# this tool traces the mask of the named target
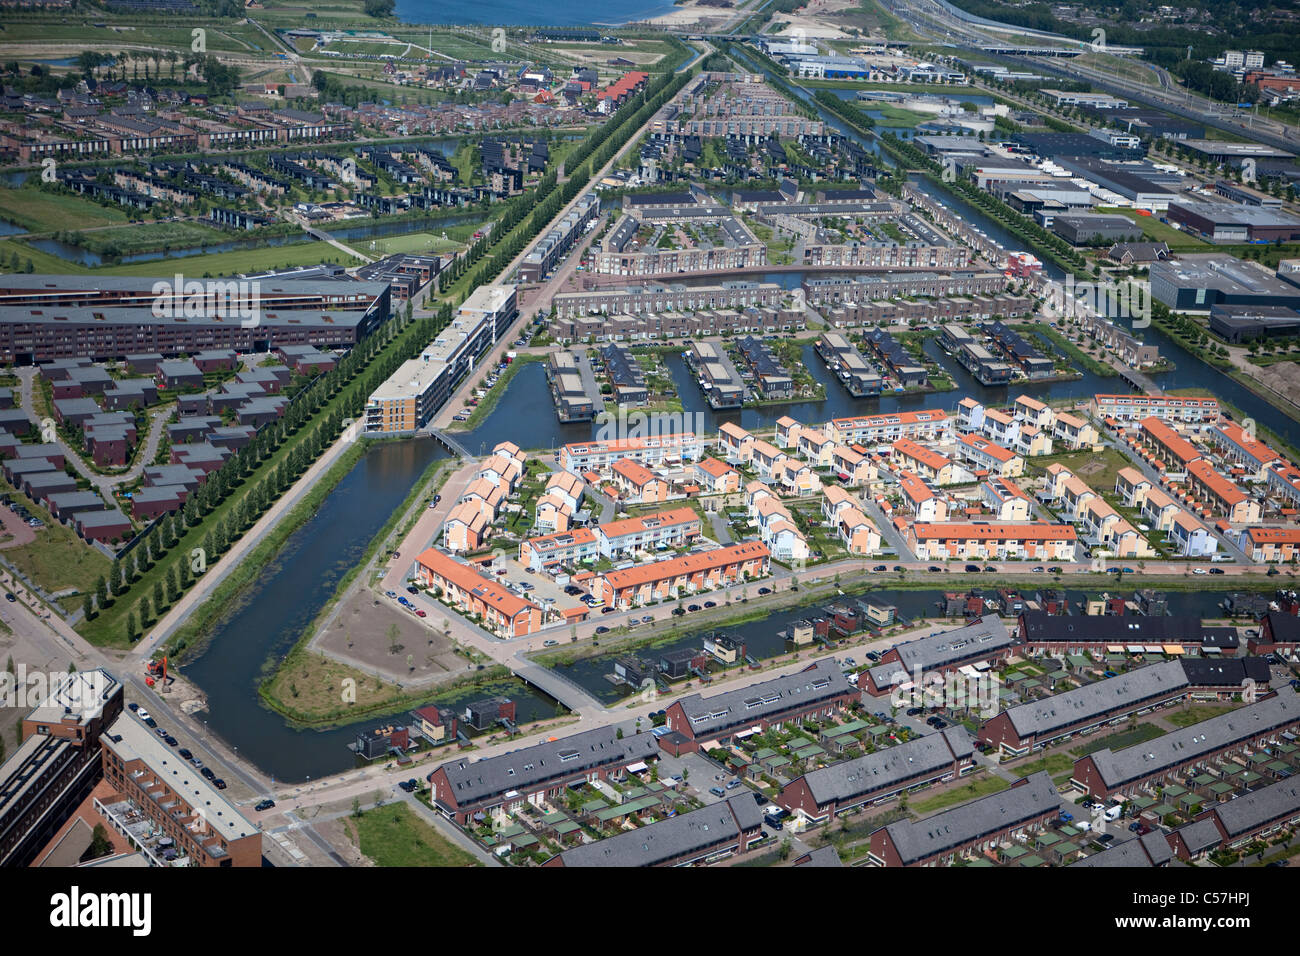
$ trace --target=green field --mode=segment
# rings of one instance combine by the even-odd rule
[[[1164,735],[1165,731],[1153,724],[1145,723],[1132,730],[1126,730],[1103,737],[1071,749],[1071,753],[1081,757],[1108,748],[1114,751],[1124,749]]]
[[[170,249],[185,249],[229,241],[230,235],[214,228],[196,223],[181,221],[137,224],[98,230],[83,233],[79,246],[90,251],[101,253],[115,251],[120,255],[129,255],[134,253]]]
[[[140,72],[143,79],[144,59],[148,51],[169,49],[189,51],[193,40],[192,27],[160,27],[150,24],[109,23],[101,27],[93,23],[67,24],[25,22],[7,24],[0,34],[0,55],[7,59],[33,55],[31,46],[43,44],[74,44],[82,49],[101,48],[113,53],[125,51],[141,58]],[[203,26],[206,46],[210,51],[245,52],[266,48],[269,42],[255,27],[244,25],[219,25],[212,23]],[[170,75],[170,65],[164,62],[161,66],[164,77]],[[156,64],[149,62],[151,76],[156,75]],[[127,68],[134,72],[133,61]],[[182,68],[178,63],[177,76]]]
[[[0,479],[0,490],[24,501],[33,515],[43,520],[47,527],[38,530],[36,540],[30,544],[3,550],[3,556],[31,580],[50,593],[72,588],[84,593],[94,591],[96,580],[102,576],[107,577],[111,564],[110,560],[98,550],[88,546],[69,528],[52,519],[44,508],[29,501],[4,480]]]
[[[1019,777],[1026,777],[1037,772],[1046,771],[1058,783],[1069,777],[1074,765],[1074,759],[1067,754],[1058,752],[1048,754],[1036,760],[1009,769]]]
[[[1117,207],[1104,207],[1098,206],[1096,212],[1101,213],[1122,215],[1130,219],[1142,229],[1145,236],[1149,241],[1166,242],[1172,249],[1179,245],[1187,250],[1204,247],[1208,245],[1202,240],[1159,220],[1156,215],[1146,216],[1139,215],[1136,210]]]
[[[1102,495],[1113,492],[1118,472],[1124,468],[1133,466],[1132,462],[1124,455],[1114,448],[1106,447],[1099,453],[1084,451],[1033,459],[1034,467],[1045,469],[1049,464],[1060,463],[1068,468],[1096,492]]]
[[[182,260],[185,272],[194,276],[227,275],[326,262],[336,262],[351,266],[359,264],[358,260],[326,242],[307,241],[287,245],[262,247],[187,257]],[[21,260],[30,258],[35,272],[58,274],[92,274],[99,271],[33,248],[17,240],[0,240],[0,256],[7,260],[11,252],[17,252]],[[103,272],[117,275],[150,276],[166,272],[168,267],[165,261],[150,260],[104,268]]]
[[[1178,728],[1183,728],[1230,712],[1235,709],[1231,706],[1207,706],[1193,706],[1185,710],[1181,710],[1171,714],[1164,715],[1164,719]]]
[[[971,800],[1000,792],[1010,786],[1009,782],[997,776],[987,776],[960,786],[954,787],[926,799],[909,804],[909,809],[918,814],[924,814],[944,809]]]
[[[349,818],[349,826],[356,832],[360,851],[381,867],[464,867],[480,865],[473,856],[453,844],[403,804],[392,804],[364,812],[359,818]]]
[[[125,223],[128,219],[127,212],[68,195],[47,193],[34,188],[0,188],[0,217],[35,232],[42,232],[83,229]]]
[[[363,243],[358,250],[367,254],[378,254],[389,255],[401,253],[416,254],[440,254],[457,250],[464,246],[450,237],[445,239],[439,234],[422,232],[412,234],[378,239]]]

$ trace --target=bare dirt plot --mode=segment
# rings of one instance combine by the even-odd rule
[[[1296,405],[1300,405],[1300,367],[1294,362],[1279,362],[1262,368],[1254,368],[1251,373],[1255,379],[1283,396]]]
[[[5,508],[0,510],[0,549],[21,546],[32,543],[36,538],[36,531],[28,525],[12,512]]]
[[[443,634],[443,619],[432,611],[429,618],[421,619],[396,605],[394,601],[362,587],[348,598],[335,615],[325,631],[314,643],[315,649],[353,660],[361,669],[391,672],[397,680],[414,681],[435,679],[464,669],[464,661],[454,653],[455,644]]]
[[[355,824],[350,818],[344,817],[314,825],[317,833],[332,846],[347,865],[357,867],[374,867],[374,862],[359,851]]]

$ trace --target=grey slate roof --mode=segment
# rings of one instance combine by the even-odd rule
[[[870,670],[871,679],[877,688],[893,687],[911,678],[916,670],[931,671],[988,655],[997,650],[1016,644],[1018,639],[995,615],[989,615],[961,628],[896,646],[901,661],[878,665]]]
[[[967,758],[974,752],[965,728],[955,726],[852,760],[839,762],[806,774],[804,778],[813,797],[819,806],[850,801],[876,793],[887,793],[903,781],[925,773],[937,773],[946,768],[950,768],[955,760]]]
[[[1017,733],[1022,737],[1047,734],[1112,712],[1127,704],[1159,698],[1163,695],[1170,695],[1186,688],[1188,683],[1180,661],[1169,661],[1143,667],[1115,677],[1090,684],[1044,699],[1031,701],[1008,709],[1006,713]]]
[[[1049,774],[1040,771],[1025,778],[1024,783],[994,794],[974,800],[920,821],[898,821],[884,828],[905,864],[954,850],[994,833],[1028,822],[1047,812],[1059,809],[1060,798]]]
[[[693,736],[697,739],[755,723],[768,715],[784,712],[801,705],[815,706],[819,701],[828,701],[840,695],[856,693],[856,689],[848,681],[834,658],[824,658],[805,670],[748,687],[720,694],[706,699],[697,693],[684,698],[680,702],[690,724]]]
[[[656,738],[646,731],[617,740],[615,727],[603,727],[554,741],[549,741],[509,753],[474,762],[464,759],[443,765],[457,806],[462,807],[515,790],[526,792],[535,782],[564,779],[599,767],[633,763],[654,756],[657,752]]]
[[[1222,841],[1222,834],[1211,818],[1207,818],[1194,821],[1179,828],[1175,831],[1186,845],[1190,853],[1197,854],[1218,847]]]
[[[1153,831],[1138,838],[1112,845],[1110,849],[1097,853],[1071,864],[1072,867],[1096,868],[1104,867],[1115,868],[1166,866],[1172,858],[1172,851],[1162,832]]]
[[[1300,699],[1290,687],[1284,685],[1273,697],[1117,752],[1105,749],[1090,755],[1104,783],[1111,788],[1163,772],[1247,740],[1300,723]]]
[[[1300,780],[1289,778],[1217,806],[1214,811],[1231,839],[1271,823],[1289,819],[1300,814]]]
[[[655,865],[718,846],[720,841],[733,837],[739,839],[743,830],[761,827],[762,815],[754,794],[746,791],[722,802],[660,821],[649,826],[565,851],[560,855],[565,867],[642,867]]]

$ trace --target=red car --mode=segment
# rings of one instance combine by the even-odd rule
[[[427,616],[426,612],[418,608],[415,612],[419,618],[423,618]]]

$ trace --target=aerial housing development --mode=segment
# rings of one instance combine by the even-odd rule
[[[1283,4],[1223,5],[1214,18],[1141,0],[1104,15],[1071,2],[1027,12],[1011,2],[742,4],[686,0],[634,23],[579,5],[550,27],[537,11],[473,11],[478,26],[403,23],[427,15],[377,0],[307,13],[271,0],[238,10],[154,0],[85,9],[60,3],[15,5],[0,48],[0,639],[0,865],[30,869],[138,869],[159,897],[155,919],[176,920],[166,868],[927,868],[1134,868],[1152,893],[1201,868],[1227,889],[1295,864],[1300,788],[1300,218],[1296,80]],[[973,890],[993,897],[1025,874],[1001,872]]]

